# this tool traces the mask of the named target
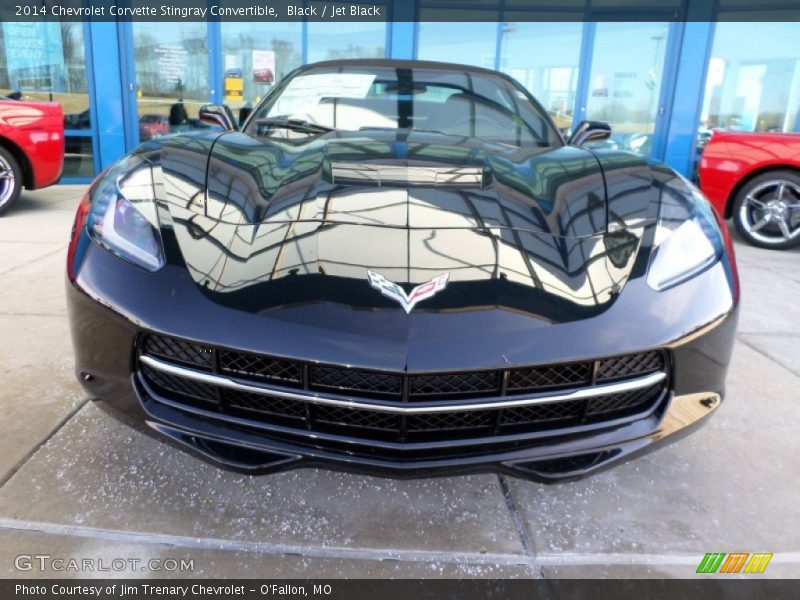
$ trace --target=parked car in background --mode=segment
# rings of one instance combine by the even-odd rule
[[[800,244],[800,134],[735,132],[716,130],[706,144],[700,163],[699,176],[701,189],[722,216],[732,218],[737,229],[748,242],[756,246],[775,249],[787,249]]]
[[[64,156],[64,138],[63,113],[60,104],[49,102],[24,102],[0,96],[0,215],[6,212],[18,198],[23,186],[28,189],[36,189],[50,185],[58,181],[62,173]]]
[[[91,126],[91,118],[89,108],[80,113],[70,114],[64,114],[64,129],[89,129]]]
[[[705,148],[708,142],[711,138],[713,134],[713,130],[701,125],[698,129],[697,134],[696,147],[699,154],[702,154],[702,152]]]
[[[253,76],[254,82],[264,84],[272,84],[274,81],[274,74],[272,70],[267,68],[254,69]]]
[[[168,117],[164,115],[152,114],[145,114],[140,117],[139,124],[140,141],[146,141],[162,135],[166,135],[170,133],[170,127]]]

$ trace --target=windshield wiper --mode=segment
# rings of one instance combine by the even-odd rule
[[[426,129],[414,127],[396,127],[398,128],[391,127],[369,126],[361,126],[358,131],[372,130],[383,131],[401,131],[405,133],[417,132],[421,132],[452,136],[453,134],[433,129]]]
[[[301,131],[323,133],[337,130],[333,128],[300,119],[272,118],[262,118],[256,120],[256,125],[263,125],[271,127],[279,127],[294,130]]]

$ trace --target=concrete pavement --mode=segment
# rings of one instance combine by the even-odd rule
[[[79,559],[193,559],[192,573],[127,567],[102,576],[325,577],[491,577],[692,576],[704,552],[775,552],[766,576],[800,576],[800,436],[800,289],[799,252],[770,252],[737,243],[743,295],[740,327],[726,402],[702,430],[675,444],[579,482],[549,486],[493,475],[398,481],[310,469],[254,478],[222,471],[115,422],[87,399],[74,379],[63,292],[65,252],[74,211],[83,187],[62,186],[23,195],[18,207],[0,221],[0,467],[0,577],[92,576],[48,570],[14,568],[16,556],[40,554]]]

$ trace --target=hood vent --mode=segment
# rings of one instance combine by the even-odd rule
[[[419,187],[470,189],[483,189],[486,185],[486,178],[483,167],[444,167],[393,165],[366,163],[344,163],[331,163],[331,177],[333,183],[342,184],[396,187],[404,187],[408,186]]]

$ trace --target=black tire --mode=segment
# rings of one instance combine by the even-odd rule
[[[20,195],[23,183],[23,175],[19,165],[13,155],[4,148],[0,146],[0,216],[10,209],[12,205],[16,202]],[[2,177],[7,170],[10,176]]]
[[[789,209],[787,218],[783,219],[785,228],[783,230],[774,216],[766,214],[757,204],[775,203],[778,199],[779,185],[784,184],[784,197],[783,204],[792,206],[800,204],[800,174],[791,170],[776,169],[757,176],[748,181],[736,195],[732,208],[732,216],[736,229],[745,240],[752,245],[763,248],[781,250],[792,248],[800,245],[800,209]],[[762,223],[766,215],[770,219],[766,224]],[[789,231],[790,237],[786,238],[785,231]]]

